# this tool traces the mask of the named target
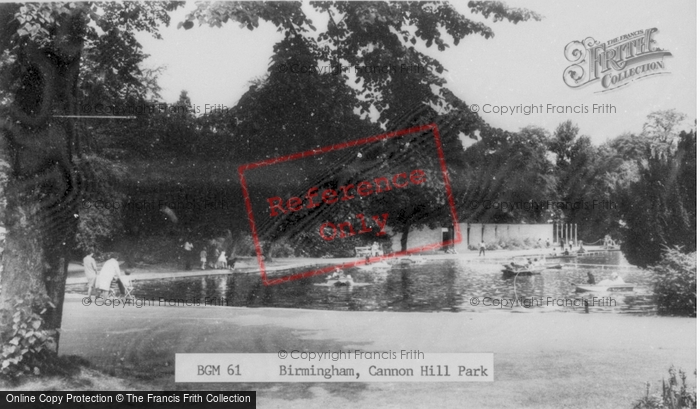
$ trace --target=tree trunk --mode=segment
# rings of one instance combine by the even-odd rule
[[[271,262],[272,260],[271,253],[271,249],[273,244],[273,240],[265,240],[262,244],[261,248],[262,252],[263,260],[266,262]]]
[[[409,224],[405,224],[402,228],[401,232],[402,234],[400,242],[401,244],[401,250],[402,252],[407,250],[407,242],[410,230],[411,225]]]
[[[45,324],[42,329],[60,330],[61,324],[67,269],[77,230],[77,219],[80,190],[77,168],[74,163],[78,138],[77,129],[72,120],[67,121],[55,118],[55,115],[75,115],[75,106],[82,40],[79,29],[81,21],[63,21],[56,36],[74,40],[61,43],[53,48],[41,48],[30,42],[24,45],[17,61],[25,68],[19,79],[23,86],[15,93],[15,100],[10,109],[11,123],[0,123],[0,131],[6,139],[12,170],[6,192],[7,202],[5,221],[7,231],[0,296],[0,306],[9,307],[15,299],[28,296],[32,298],[48,296],[54,306],[44,313]],[[62,36],[61,30],[68,30],[72,36]],[[60,332],[56,332],[55,339],[57,348]]]
[[[1,305],[5,306],[16,297],[31,293],[45,293],[45,284],[43,278],[43,269],[44,251],[41,241],[41,233],[34,222],[39,206],[35,203],[24,203],[14,191],[8,195],[8,206],[6,210],[6,225],[7,231],[5,248],[3,258],[4,266],[1,279],[2,289],[0,296]]]

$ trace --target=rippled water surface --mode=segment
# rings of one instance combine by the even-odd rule
[[[501,272],[502,266],[494,264],[482,264],[457,260],[430,260],[423,264],[405,266],[396,264],[389,270],[362,271],[357,269],[348,270],[356,282],[369,285],[346,287],[322,286],[326,276],[318,276],[271,286],[264,286],[259,276],[251,274],[238,274],[154,280],[137,282],[134,294],[137,298],[198,300],[233,306],[318,309],[325,310],[376,311],[448,311],[452,312],[473,311],[533,312],[570,311],[584,313],[583,300],[588,300],[590,312],[656,314],[656,309],[651,292],[651,274],[629,266],[619,252],[612,252],[604,255],[580,257],[572,261],[566,261],[563,269],[548,269],[540,275],[504,278]],[[585,284],[587,271],[592,271],[598,281],[610,277],[612,272],[617,272],[626,282],[635,284],[635,292],[619,293],[576,293],[574,284]]]

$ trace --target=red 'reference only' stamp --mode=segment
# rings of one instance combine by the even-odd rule
[[[411,128],[242,165],[238,170],[254,245],[264,285],[272,285],[431,250],[459,243],[462,239],[439,131],[435,123]],[[283,274],[267,270],[264,256],[274,242],[284,238],[318,249],[324,246],[348,247],[353,243],[383,240],[386,246],[391,246],[389,235],[406,233],[413,226],[451,225],[454,230],[454,238],[396,251],[392,246],[388,254],[351,260],[332,265],[309,267],[305,271]]]

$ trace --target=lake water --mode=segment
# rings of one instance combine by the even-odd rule
[[[430,260],[423,264],[393,266],[389,271],[347,269],[357,283],[365,283],[370,285],[346,287],[321,286],[326,280],[324,275],[271,286],[264,286],[259,276],[252,274],[237,274],[138,281],[133,293],[137,298],[154,299],[208,300],[231,306],[360,311],[483,312],[503,312],[514,313],[566,311],[584,313],[583,299],[588,300],[590,313],[657,314],[651,291],[651,273],[630,267],[618,251],[603,255],[582,257],[562,263],[603,265],[607,267],[575,266],[546,270],[540,275],[504,278],[501,272],[502,266],[494,264],[482,264],[457,260]],[[635,284],[635,291],[631,293],[576,293],[574,284],[586,283],[588,270],[594,273],[597,281],[610,277],[612,272],[617,272],[627,282]]]

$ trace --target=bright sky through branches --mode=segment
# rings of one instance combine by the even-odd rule
[[[468,104],[477,104],[481,110],[480,114],[493,126],[515,131],[529,125],[538,125],[552,132],[560,122],[571,119],[597,144],[625,132],[640,133],[647,115],[653,111],[674,108],[688,115],[688,127],[696,118],[696,3],[692,1],[667,2],[630,0],[612,2],[600,1],[508,0],[507,5],[528,8],[544,16],[544,20],[516,24],[485,21],[495,31],[495,37],[487,40],[479,36],[468,36],[460,44],[440,53],[435,47],[419,49],[438,59],[447,69],[448,87]],[[171,26],[162,30],[163,40],[156,40],[147,35],[140,36],[145,51],[152,56],[146,61],[149,67],[164,65],[168,67],[160,81],[165,102],[176,102],[181,90],[187,90],[194,105],[222,104],[230,109],[248,88],[249,81],[266,73],[274,44],[282,38],[271,24],[263,23],[254,31],[239,27],[237,23],[227,23],[223,28],[195,27],[191,30],[177,29],[177,24],[195,4],[190,4],[174,13]],[[564,84],[562,77],[564,71],[571,63],[564,58],[564,47],[570,42],[591,37],[604,43],[624,34],[655,27],[659,30],[654,37],[657,47],[670,51],[672,56],[664,59],[669,74],[646,78],[619,90],[601,94],[588,87],[573,89]],[[486,104],[501,106],[552,106],[588,107],[588,113],[560,114],[555,113],[511,114],[483,113]],[[307,4],[305,9],[319,31],[325,27],[325,16],[317,16]],[[593,104],[615,106],[615,113],[592,114]],[[471,19],[484,20],[470,12],[465,2],[454,2],[456,8]]]

